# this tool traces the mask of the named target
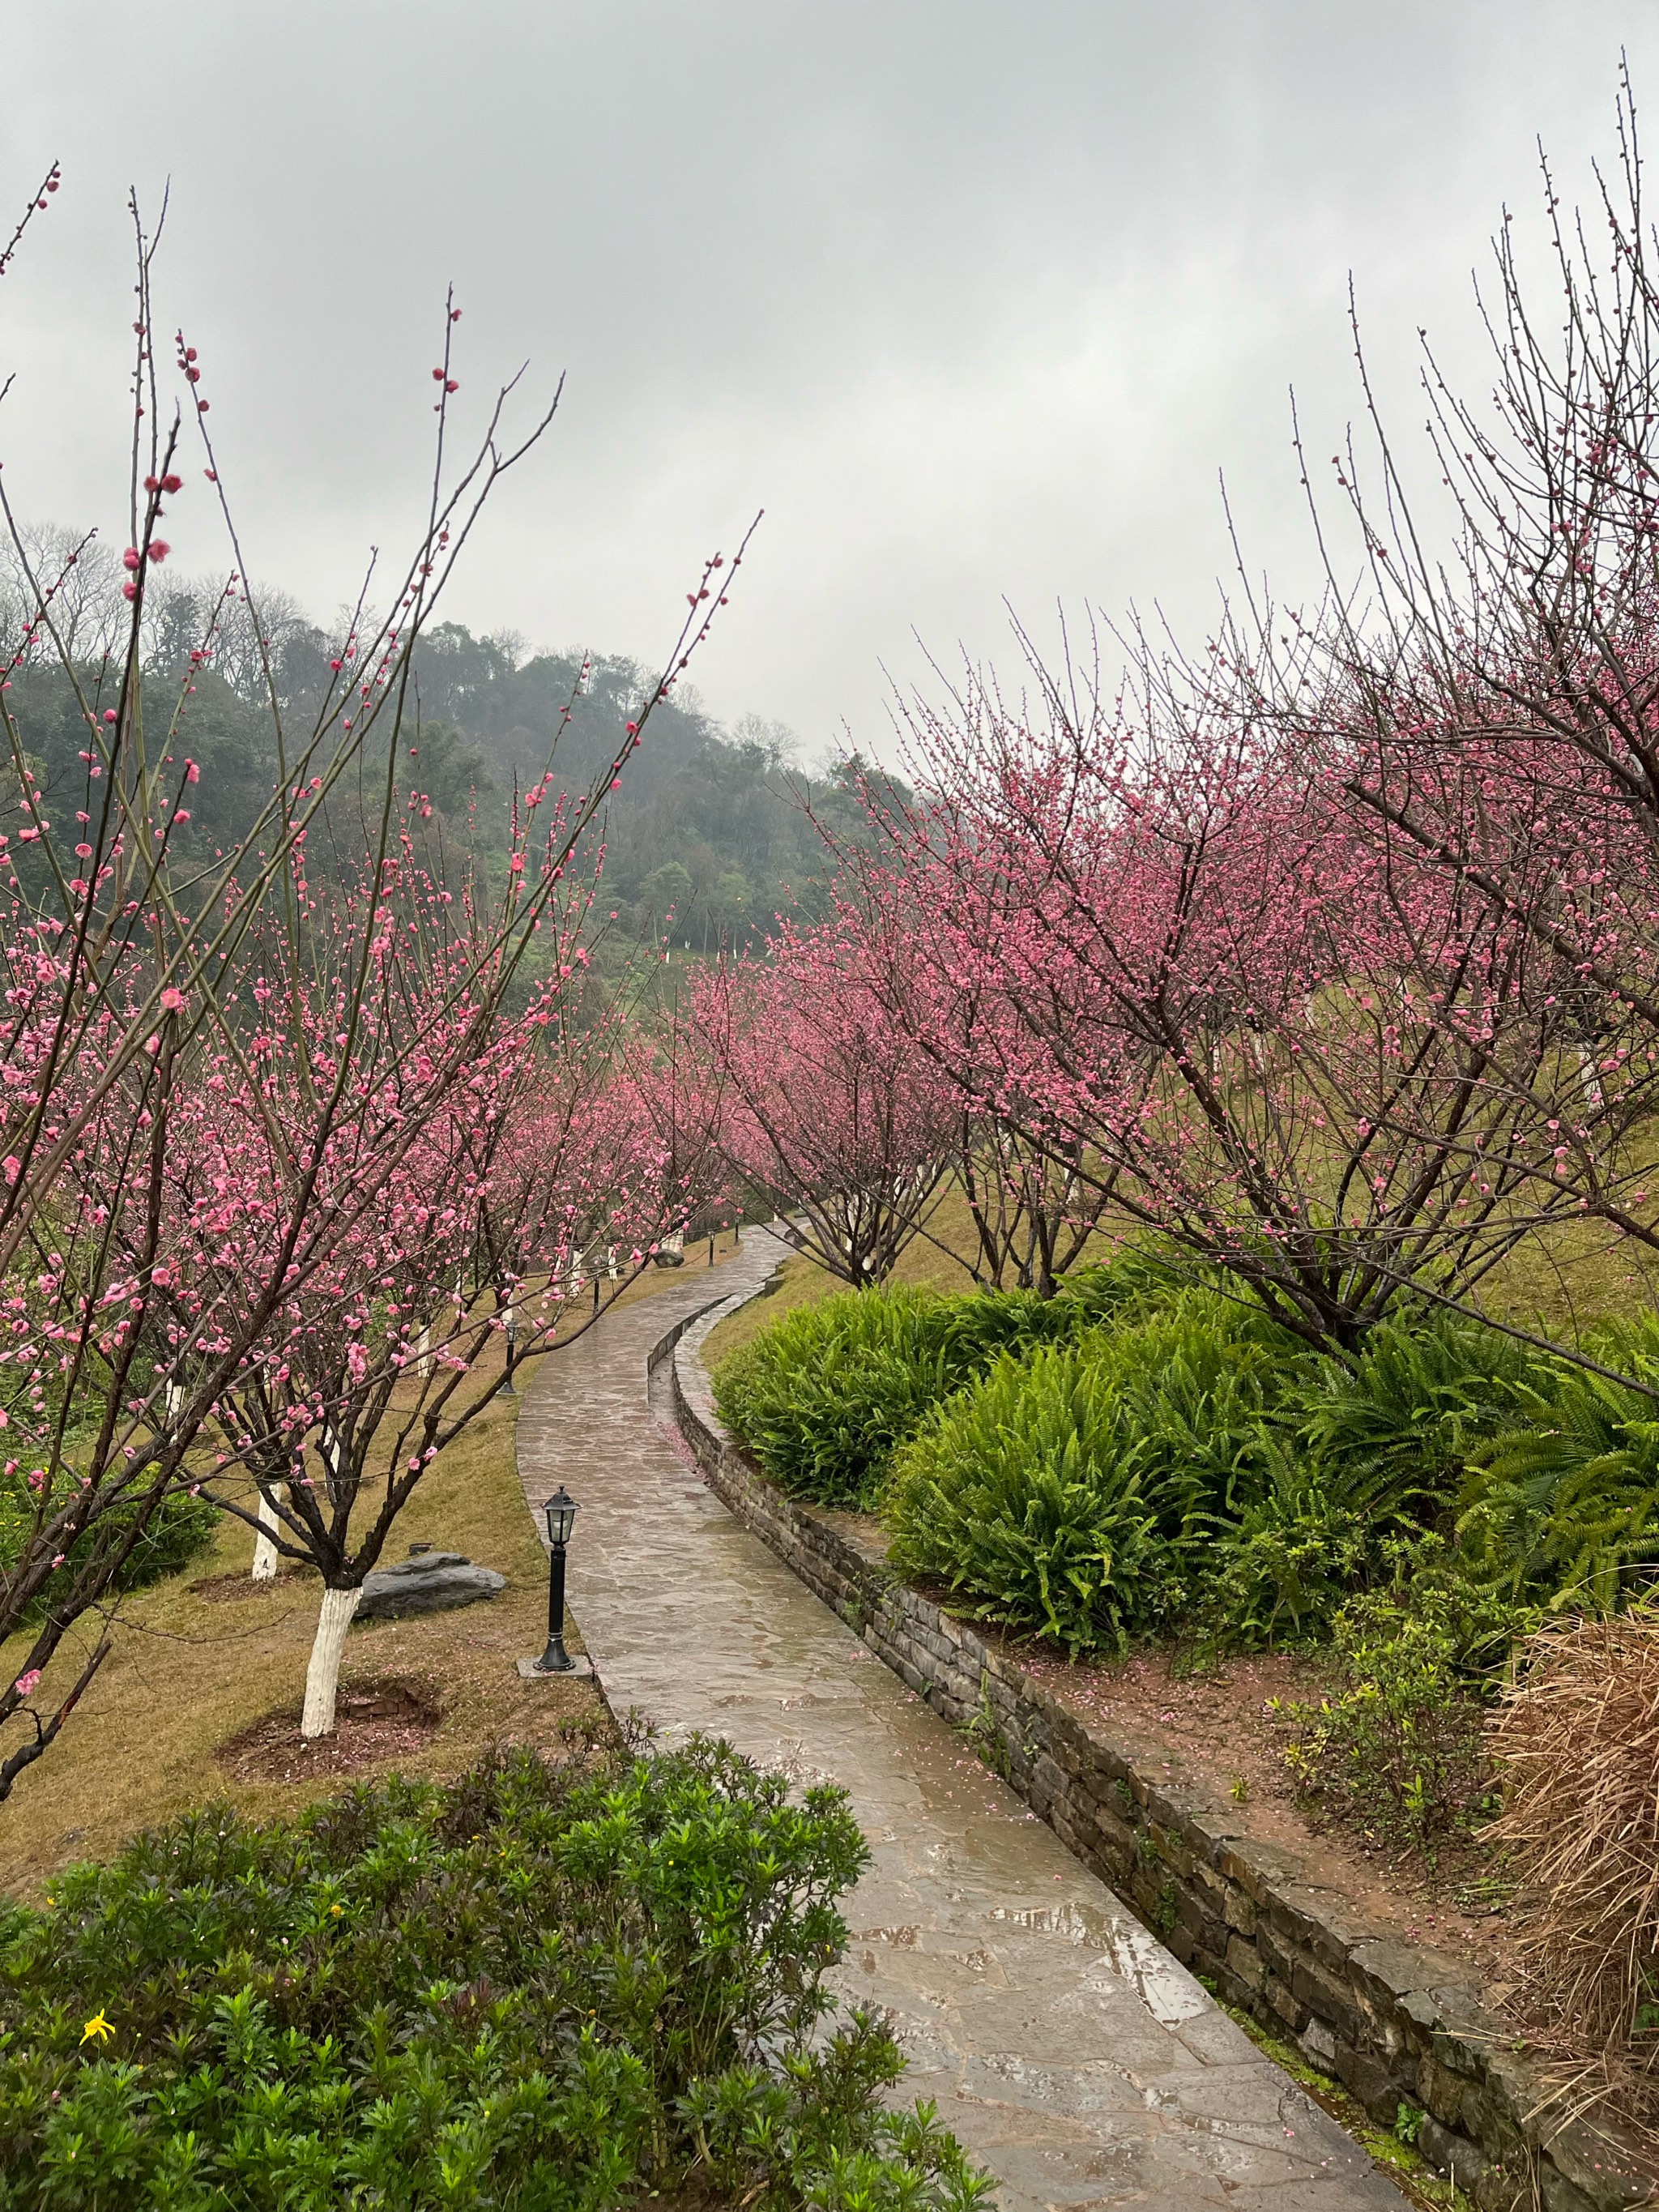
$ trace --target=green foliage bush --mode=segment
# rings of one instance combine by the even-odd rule
[[[1405,1304],[1372,1328],[1355,1361],[1304,1353],[1282,1370],[1279,1397],[1264,1418],[1277,1448],[1264,1456],[1265,1479],[1255,1489],[1236,1488],[1211,1550],[1201,1612],[1212,1641],[1246,1648],[1314,1640],[1328,1633],[1340,1605],[1378,1576],[1389,1540],[1418,1535],[1443,1516],[1469,1461],[1512,1414],[1530,1360],[1523,1346],[1480,1323],[1429,1304]]]
[[[1073,1656],[1103,1645],[1121,1646],[1129,1629],[1151,1613],[1170,1574],[1170,1548],[1160,1534],[1162,1499],[1150,1490],[1128,1445],[1119,1394],[1087,1346],[1052,1346],[1024,1361],[1006,1355],[978,1387],[944,1409],[899,1458],[889,1508],[892,1561],[902,1571],[944,1583],[963,1598],[969,1614],[1050,1637]]]
[[[1275,1709],[1295,1732],[1284,1753],[1302,1791],[1340,1810],[1381,1840],[1409,1844],[1431,1859],[1444,1839],[1492,1814],[1496,1805],[1491,1763],[1485,1748],[1485,1700],[1517,1633],[1535,1624],[1494,1593],[1472,1583],[1440,1539],[1431,1534],[1413,1541],[1396,1539],[1388,1547],[1394,1578],[1389,1587],[1351,1597],[1335,1614],[1334,1640],[1339,1685],[1317,1704],[1288,1704]]]
[[[843,1507],[871,1504],[879,1493],[892,1453],[919,1426],[927,1413],[1010,1347],[1033,1346],[1077,1327],[1078,1308],[1030,1292],[983,1293],[951,1298],[901,1287],[842,1292],[787,1314],[720,1364],[712,1380],[720,1415],[782,1489],[809,1502]]]
[[[1365,1578],[1376,1547],[1375,1529],[1364,1514],[1333,1496],[1316,1468],[1281,1449],[1253,1494],[1237,1504],[1235,1516],[1217,1528],[1206,1553],[1197,1612],[1206,1643],[1222,1648],[1251,1650],[1308,1643],[1324,1633],[1344,1600]]]
[[[886,2028],[861,2014],[830,2027],[823,1978],[847,1939],[836,1905],[867,1856],[839,1791],[811,1788],[799,1800],[724,1746],[696,1741],[683,1750],[603,1767],[552,1768],[519,1751],[442,1788],[394,1779],[285,1823],[254,1826],[225,1809],[194,1815],[58,1880],[49,1911],[12,1910],[0,1926],[0,2207],[313,2212],[349,2204],[398,2212],[489,2205],[510,2212],[605,2212],[651,2190],[826,2212],[970,2212],[985,2192],[926,2107],[896,2114],[878,2101],[903,2064]]]
[[[904,1289],[843,1292],[787,1314],[720,1364],[712,1379],[715,1402],[723,1420],[753,1452],[766,1472],[792,1495],[820,1504],[846,1506],[868,1502],[893,1445],[913,1429],[945,1385],[939,1322],[941,1301]]]
[[[1370,1516],[1384,1515],[1392,1522],[1417,1520],[1444,1505],[1455,1492],[1470,1458],[1514,1418],[1517,1390],[1532,1370],[1533,1356],[1516,1340],[1471,1318],[1415,1301],[1403,1303],[1372,1328],[1352,1367],[1331,1357],[1310,1360],[1298,1380],[1295,1417],[1299,1444],[1344,1502]]]
[[[1277,1449],[1265,1422],[1289,1340],[1261,1316],[1212,1291],[1182,1289],[1162,1309],[1020,1358],[1006,1354],[979,1383],[939,1407],[896,1461],[888,1508],[894,1564],[958,1593],[971,1614],[1056,1640],[1073,1656],[1097,1648],[1121,1648],[1128,1632],[1176,1615],[1190,1601],[1207,1532],[1232,1498],[1265,1482]]]
[[[1074,1656],[1171,1626],[1213,1649],[1316,1645],[1330,1640],[1353,1601],[1390,1589],[1403,1546],[1509,1608],[1620,1606],[1659,1576],[1659,1401],[1415,1296],[1401,1299],[1349,1358],[1311,1351],[1213,1272],[1201,1280],[1148,1247],[1079,1273],[1047,1302],[1029,1292],[945,1297],[900,1290],[844,1294],[789,1316],[723,1365],[715,1380],[720,1412],[775,1480],[810,1501],[883,1506],[900,1569],[949,1589],[969,1614],[1051,1639]],[[1607,1364],[1659,1388],[1659,1318],[1605,1332],[1592,1347]]]
[[[221,1516],[210,1500],[185,1490],[170,1493],[154,1514],[119,1573],[115,1588],[123,1591],[143,1588],[187,1566],[210,1542]],[[9,1572],[20,1558],[33,1524],[34,1501],[27,1484],[25,1469],[0,1478],[0,1577]],[[132,1517],[118,1508],[102,1516],[69,1547],[64,1565],[48,1578],[32,1613],[36,1619],[50,1609],[53,1588],[69,1583],[95,1544],[100,1548],[124,1542]]]
[[[1650,1588],[1659,1570],[1659,1400],[1570,1362],[1538,1360],[1512,1393],[1526,1425],[1508,1427],[1476,1455],[1462,1491],[1456,1526],[1460,1547],[1474,1574],[1519,1601],[1531,1600],[1557,1612],[1573,1607],[1610,1612]],[[1585,1348],[1603,1363],[1659,1389],[1659,1316],[1647,1316],[1594,1332]]]

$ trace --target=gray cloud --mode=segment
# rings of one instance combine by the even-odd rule
[[[1040,623],[1053,603],[1160,601],[1182,627],[1202,627],[1226,553],[1216,484],[1224,470],[1251,554],[1300,589],[1312,573],[1288,442],[1285,387],[1294,381],[1322,456],[1355,404],[1343,303],[1352,269],[1395,410],[1412,425],[1411,349],[1422,323],[1482,386],[1468,279],[1505,200],[1534,219],[1540,133],[1581,191],[1591,154],[1608,154],[1620,36],[1641,88],[1659,85],[1659,21],[1583,0],[738,0],[698,8],[665,0],[288,1],[283,9],[79,0],[73,8],[4,7],[11,100],[0,183],[16,202],[55,155],[66,181],[0,295],[0,369],[18,372],[0,427],[10,495],[26,514],[120,526],[130,276],[122,197],[131,181],[151,207],[173,179],[158,305],[200,345],[228,472],[255,568],[325,613],[350,588],[369,541],[394,544],[419,508],[444,284],[458,285],[467,404],[527,356],[532,392],[569,372],[564,410],[545,451],[503,496],[451,610],[475,625],[649,656],[665,645],[701,556],[767,508],[751,570],[697,677],[715,711],[784,718],[816,749],[845,720],[866,744],[883,729],[881,665],[915,674],[915,629],[939,652],[1003,650],[1005,594]],[[178,501],[173,533],[191,568],[215,556],[205,497]]]

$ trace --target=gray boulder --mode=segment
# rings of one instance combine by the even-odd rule
[[[474,1565],[462,1554],[422,1549],[392,1566],[371,1572],[364,1580],[362,1596],[355,1618],[357,1622],[415,1616],[458,1607],[496,1596],[506,1586],[506,1577],[497,1571]]]

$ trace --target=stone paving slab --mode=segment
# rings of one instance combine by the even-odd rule
[[[570,1605],[615,1709],[638,1708],[672,1737],[697,1730],[723,1735],[757,1762],[845,1786],[874,1860],[843,1907],[853,1937],[837,1982],[847,1999],[890,2010],[910,2062],[902,2094],[934,2099],[943,2120],[995,2177],[1005,2212],[1131,2205],[1174,2212],[1398,2212],[1402,2199],[1349,2137],[1254,2045],[1193,1978],[1004,1784],[712,1495],[659,1424],[647,1395],[646,1355],[669,1327],[715,1298],[758,1287],[780,1257],[775,1240],[751,1230],[738,1258],[608,1316],[586,1339],[542,1364],[523,1398],[517,1428],[520,1475],[532,1509],[562,1480],[581,1505],[569,1559]]]

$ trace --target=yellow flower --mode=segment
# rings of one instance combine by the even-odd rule
[[[94,2037],[107,2040],[112,2033],[112,2028],[100,2009],[86,2023],[81,2040],[82,2044]]]
[[[331,1907],[331,1914],[337,1917],[342,1914],[343,1909],[340,1904],[337,1903]]]

